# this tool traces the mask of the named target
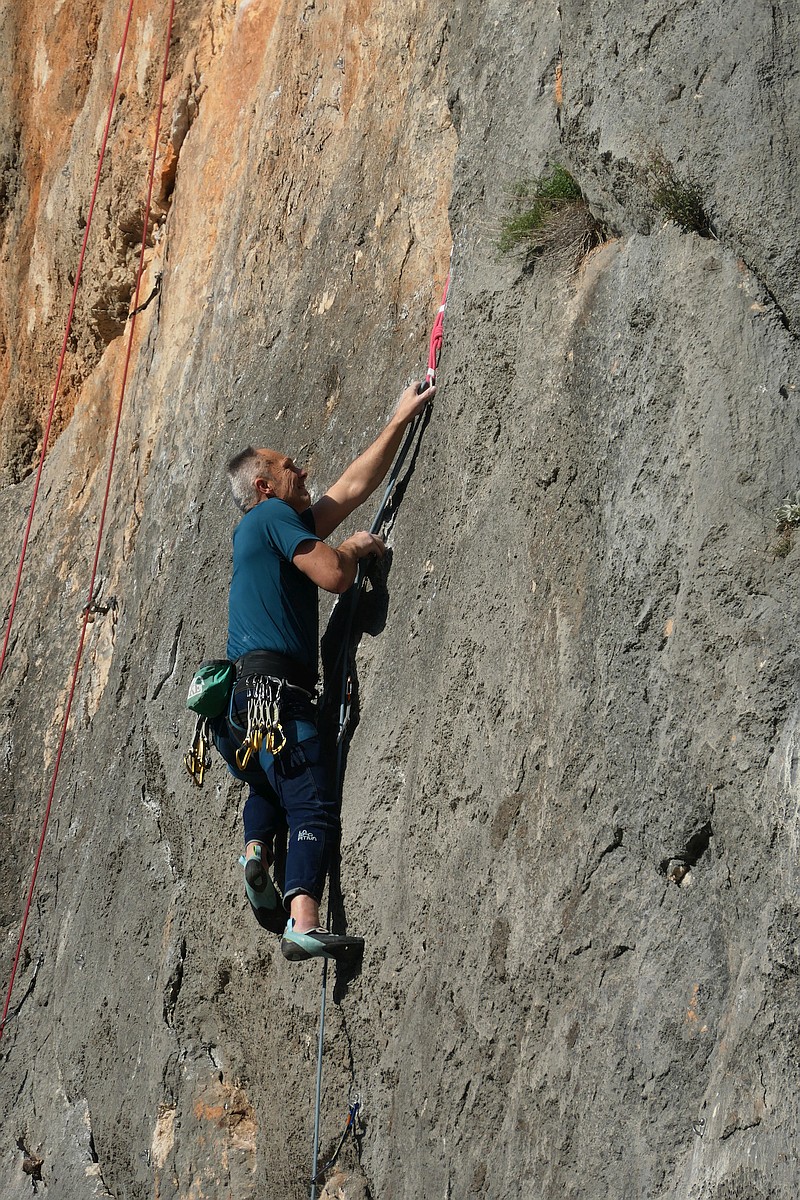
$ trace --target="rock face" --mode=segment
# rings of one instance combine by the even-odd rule
[[[198,792],[180,764],[192,727],[183,699],[195,663],[223,651],[232,510],[223,473],[228,456],[251,440],[306,457],[320,491],[379,430],[406,378],[419,372],[454,241],[454,274],[437,398],[391,532],[392,560],[358,617],[358,716],[346,758],[340,912],[368,944],[361,973],[331,977],[325,1044],[321,1158],[330,1156],[357,1090],[364,1114],[323,1194],[351,1199],[449,1196],[714,1200],[792,1200],[797,1193],[798,836],[797,547],[776,535],[774,511],[798,480],[797,17],[791,5],[535,4],[280,3],[276,0],[178,4],[141,300],[162,273],[161,293],[137,319],[94,605],[1,1059],[1,1195],[186,1200],[308,1195],[320,981],[318,965],[290,966],[247,913],[238,865],[242,793],[218,762]],[[2,684],[2,964],[8,978],[46,804],[88,587],[126,346],[167,11],[143,6],[133,17],[95,218]],[[97,0],[14,6],[0,4],[0,40],[14,79],[0,99],[2,563],[10,597],[125,14]],[[499,255],[510,188],[558,162],[573,173],[606,240],[579,261],[569,246]],[[664,185],[701,196],[712,235],[681,230],[655,202]]]

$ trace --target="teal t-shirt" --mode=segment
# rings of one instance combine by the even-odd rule
[[[229,597],[229,615],[227,657],[233,661],[250,651],[265,650],[295,658],[316,672],[318,657],[318,588],[311,580],[293,565],[292,558],[302,541],[319,541],[310,508],[299,515],[285,501],[272,497],[260,502],[241,519],[233,534],[233,571]]]

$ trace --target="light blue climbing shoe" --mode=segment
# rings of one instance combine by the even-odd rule
[[[256,918],[262,927],[279,934],[283,931],[285,912],[280,896],[270,877],[267,864],[262,860],[262,846],[255,845],[252,858],[240,857],[239,862],[244,868],[245,891],[249,902]]]
[[[319,927],[304,932],[294,931],[294,920],[290,918],[283,933],[281,941],[281,952],[288,961],[301,961],[316,957],[324,957],[342,962],[355,960],[363,954],[364,944],[363,938],[331,933]]]

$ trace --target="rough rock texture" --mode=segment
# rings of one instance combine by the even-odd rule
[[[183,697],[195,662],[222,649],[232,509],[225,491],[224,461],[251,439],[306,456],[321,489],[378,430],[406,377],[419,371],[454,239],[454,276],[439,394],[391,535],[392,561],[359,619],[359,713],[347,760],[340,911],[368,943],[361,973],[332,978],[326,1038],[322,1156],[335,1146],[354,1088],[364,1097],[364,1116],[324,1194],[353,1200],[464,1196],[689,1200],[791,1200],[797,1193],[798,899],[797,554],[778,554],[773,509],[798,486],[797,18],[789,4],[605,4],[292,3],[204,1],[178,5],[145,295],[161,270],[163,291],[138,320],[94,613],[13,1005],[0,1047],[2,1197],[219,1200],[308,1195],[320,968],[288,965],[247,914],[237,864],[241,791],[218,766],[194,792],[179,761],[191,731]],[[165,11],[136,11],[67,371],[2,686],[2,964],[9,972],[49,785],[86,592],[120,380]],[[0,39],[14,76],[0,99],[2,467],[0,562],[11,581],[33,486],[30,474],[60,342],[124,13],[116,6],[65,0],[60,5],[0,6]],[[609,238],[577,266],[569,254],[498,256],[508,187],[557,161],[569,166]],[[701,187],[717,236],[704,238],[664,221],[652,197],[653,158]]]

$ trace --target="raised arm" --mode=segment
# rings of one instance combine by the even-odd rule
[[[325,538],[371,495],[388,472],[407,426],[424,408],[434,395],[435,387],[429,388],[420,396],[417,383],[412,383],[403,392],[393,415],[384,429],[370,446],[352,463],[332,486],[312,507],[318,537]]]

